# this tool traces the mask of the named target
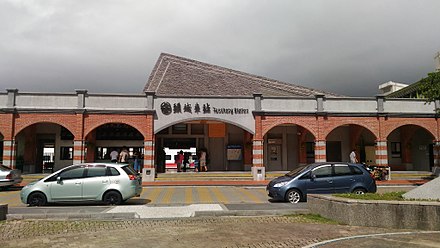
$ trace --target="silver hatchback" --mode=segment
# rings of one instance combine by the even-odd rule
[[[0,164],[0,188],[7,188],[11,186],[16,185],[21,183],[23,179],[20,171],[15,169],[11,169],[8,167]]]
[[[48,203],[63,202],[85,202],[87,201],[100,202],[111,205],[117,205],[130,198],[141,195],[142,190],[141,179],[137,173],[127,164],[99,163],[89,163],[87,164],[80,164],[74,165],[61,169],[50,175],[37,181],[27,184],[21,191],[21,201],[32,206],[41,206]]]

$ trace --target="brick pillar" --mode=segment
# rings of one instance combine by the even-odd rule
[[[3,165],[10,167],[10,168],[14,169],[16,168],[15,159],[15,140],[3,140]]]
[[[85,149],[84,151],[85,145],[85,141],[83,140],[74,140],[73,158],[73,164],[77,164],[82,163],[85,161]]]
[[[145,182],[150,182],[155,180],[155,175],[154,158],[154,154],[155,148],[154,139],[150,140],[145,140],[144,143],[144,156],[143,163],[144,161],[142,172],[142,181]]]
[[[253,142],[253,148],[252,153],[253,159],[252,164],[253,162],[252,171],[253,179],[258,181],[265,180],[265,176],[264,157],[264,151],[263,140],[259,139],[254,139]]]
[[[388,154],[387,141],[385,140],[381,141],[376,141],[375,151],[376,163],[377,166],[388,166]]]
[[[324,140],[316,140],[315,143],[315,162],[326,162],[326,141]]]

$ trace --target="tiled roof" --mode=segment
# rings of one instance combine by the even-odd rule
[[[339,95],[296,85],[253,75],[238,71],[185,58],[169,54],[162,53],[159,58],[143,91],[154,91],[156,95],[207,96],[251,96],[255,93],[260,93],[264,96],[313,96],[319,94],[323,94],[330,97]]]

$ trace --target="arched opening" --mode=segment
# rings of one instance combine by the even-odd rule
[[[303,127],[295,124],[283,124],[275,127],[268,131],[264,136],[264,163],[267,171],[283,171],[292,170],[302,165],[315,162],[315,137],[310,131]]]
[[[129,125],[121,123],[107,123],[97,127],[88,133],[85,138],[85,162],[111,162],[112,159],[110,155],[114,150],[119,154],[125,148],[129,154],[128,162],[131,164],[136,165],[135,168],[139,171],[138,166],[142,166],[142,159],[144,152],[144,137],[137,129]]]
[[[334,129],[327,135],[326,140],[326,160],[330,162],[350,162],[349,154],[354,148],[358,162],[362,163],[371,164],[375,164],[375,142],[377,138],[371,131],[364,127],[359,125],[351,124],[347,124],[338,127]]]
[[[25,128],[18,133],[15,138],[16,146],[16,167],[26,173],[50,173],[56,170],[72,164],[73,158],[73,134],[66,128],[58,124],[52,123],[36,123]]]
[[[232,124],[216,120],[189,120],[176,123],[162,129],[155,134],[155,159],[156,168],[158,173],[163,173],[181,171],[183,172],[200,170],[199,165],[200,152],[204,150],[207,155],[206,159],[208,171],[237,171],[250,170],[252,163],[252,134],[242,128]],[[177,162],[178,156],[177,155],[181,150],[184,154],[182,166],[178,168]]]
[[[405,170],[428,171],[432,169],[434,161],[433,154],[433,144],[434,136],[424,128],[416,125],[404,125],[393,130],[387,137],[388,161],[389,166],[394,170]]]

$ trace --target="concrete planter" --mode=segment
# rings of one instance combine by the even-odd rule
[[[335,220],[348,225],[366,226],[390,228],[409,229],[434,230],[440,230],[440,202],[404,201],[377,201],[357,200],[341,198],[325,195],[308,195],[308,207],[312,213],[319,214],[324,217]]]

